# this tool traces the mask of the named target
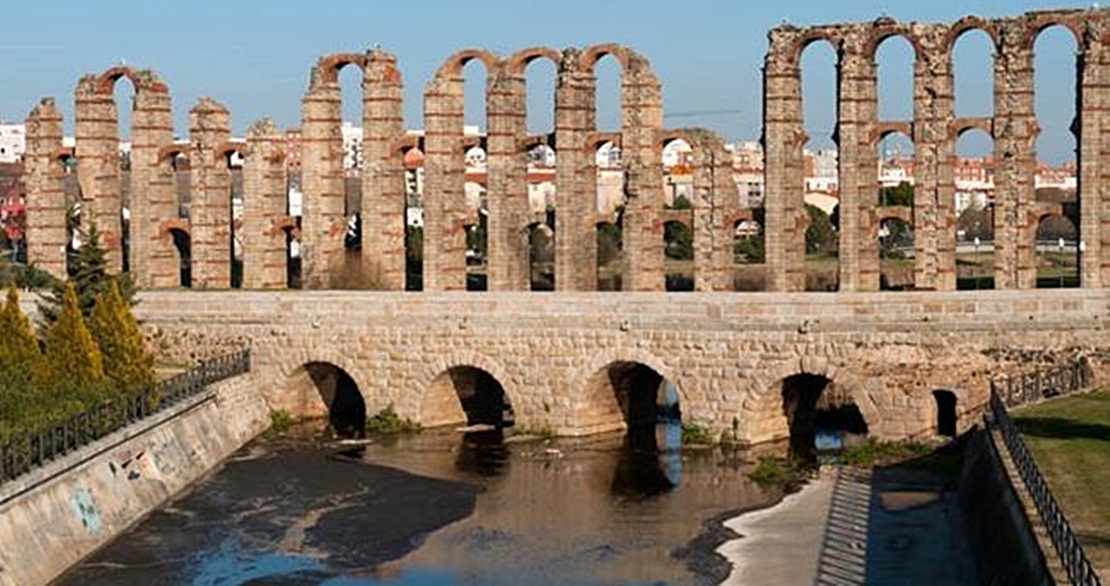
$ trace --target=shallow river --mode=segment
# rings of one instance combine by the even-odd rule
[[[191,492],[157,512],[66,576],[63,584],[391,584],[396,585],[513,584],[715,584],[728,574],[728,564],[712,552],[726,534],[717,521],[741,510],[767,506],[782,497],[780,487],[761,487],[747,479],[750,454],[677,450],[681,429],[670,424],[632,439],[621,434],[584,439],[503,443],[489,434],[426,432],[341,452],[305,439],[258,440],[243,449]]]

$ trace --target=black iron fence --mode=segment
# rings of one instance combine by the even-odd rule
[[[9,442],[0,447],[0,483],[16,478],[52,460],[156,413],[199,393],[211,384],[250,371],[250,350],[246,349],[203,362],[194,368],[161,381],[152,388],[133,396],[122,397],[87,410],[37,432]]]
[[[1101,582],[1035,462],[1007,410],[1007,404],[1014,405],[1045,397],[1063,394],[1081,389],[1089,379],[1086,368],[1077,360],[1074,364],[1024,374],[1019,377],[1008,378],[1006,385],[996,385],[996,381],[992,381],[989,408],[990,422],[998,429],[1013,462],[1027,489],[1072,584],[1091,586],[1100,586]]]
[[[1011,376],[1004,375],[991,380],[991,392],[999,396],[1005,406],[1012,407],[1081,390],[1088,387],[1091,380],[1089,369],[1082,359],[1078,359],[1068,364],[1048,367]]]

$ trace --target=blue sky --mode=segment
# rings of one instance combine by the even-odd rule
[[[271,116],[279,126],[298,125],[300,101],[311,66],[320,55],[341,51],[360,51],[377,44],[397,55],[404,75],[406,127],[420,127],[423,85],[447,56],[464,47],[480,46],[505,54],[530,45],[566,46],[618,41],[647,55],[663,83],[668,127],[706,126],[730,140],[758,138],[761,124],[761,66],[766,47],[766,31],[785,19],[798,25],[872,19],[884,13],[902,20],[950,22],[965,14],[1006,15],[1040,8],[1086,6],[1081,2],[1059,2],[1051,6],[1026,0],[884,0],[796,0],[789,2],[749,2],[737,0],[535,0],[286,1],[137,0],[92,2],[19,2],[5,6],[4,31],[0,38],[0,118],[22,120],[41,96],[56,96],[72,129],[72,91],[81,73],[102,71],[124,59],[131,67],[156,69],[172,89],[178,133],[186,131],[188,109],[201,96],[211,96],[231,108],[236,133],[261,116]],[[1066,130],[1073,109],[1073,73],[1070,66],[1074,44],[1063,30],[1050,29],[1038,43],[1038,108],[1043,134],[1039,147],[1045,161],[1068,160],[1075,145]],[[806,129],[820,147],[833,123],[833,53],[819,48],[805,52]],[[966,37],[957,52],[959,114],[989,113],[990,65],[986,40]],[[879,54],[881,111],[890,118],[908,116],[911,51],[897,41],[884,43]],[[551,99],[553,69],[545,63],[528,68],[531,131],[549,131]],[[617,66],[604,61],[599,66],[599,113],[601,127],[617,126]],[[476,65],[467,66],[468,123],[480,123],[484,72]],[[344,70],[345,119],[358,118],[358,75]],[[983,140],[978,145],[960,144],[963,152],[983,151]],[[121,83],[116,96],[127,96],[131,89]]]

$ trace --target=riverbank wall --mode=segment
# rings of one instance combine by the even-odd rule
[[[243,375],[211,385],[206,391],[62,457],[0,487],[0,586],[27,586],[48,583],[128,529],[194,483],[210,474],[224,459],[264,431],[270,424],[269,409],[249,376]]]
[[[964,455],[964,461],[959,482],[959,496],[969,532],[968,541],[972,546],[978,578],[983,584],[1052,584],[1043,555],[1021,502],[1016,494],[988,432],[978,427],[968,434]]]

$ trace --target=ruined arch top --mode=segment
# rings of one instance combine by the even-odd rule
[[[114,93],[116,82],[125,77],[130,81],[136,92],[169,93],[168,86],[158,77],[157,73],[150,69],[136,70],[123,65],[110,68],[96,78],[94,83],[95,93],[102,95],[110,95]]]

